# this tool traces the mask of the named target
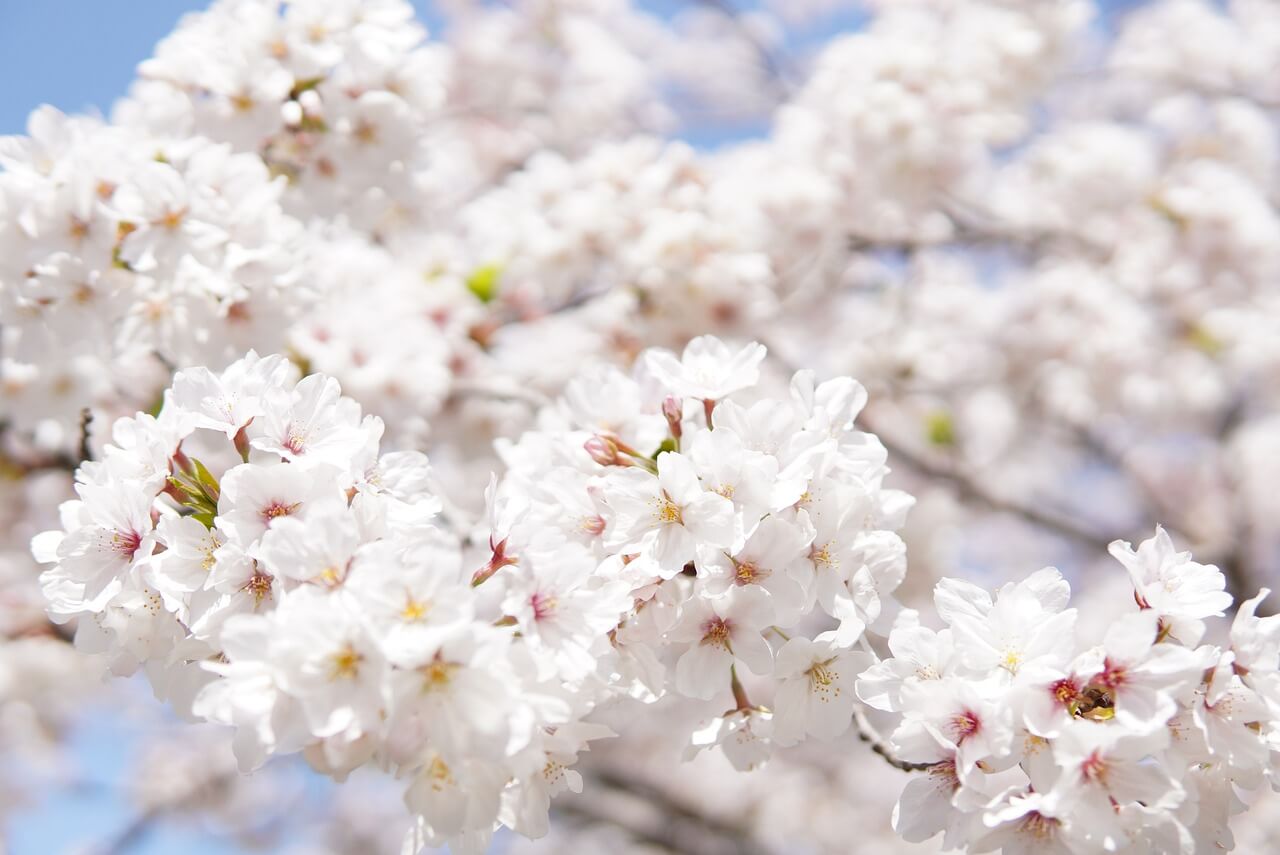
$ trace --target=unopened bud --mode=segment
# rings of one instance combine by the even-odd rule
[[[283,104],[281,108],[281,116],[282,120],[287,126],[294,127],[301,124],[304,116],[302,106],[295,101],[288,101]]]
[[[683,409],[681,400],[671,394],[664,399],[662,406],[662,412],[668,424],[672,437],[678,439],[682,436],[682,417]]]
[[[308,89],[298,94],[297,101],[307,115],[317,115],[321,110],[323,105],[319,94],[313,89]]]
[[[248,422],[239,428],[233,439],[234,446],[244,462],[249,462],[250,446],[247,432]]]
[[[584,448],[594,461],[604,466],[624,465],[620,459],[617,445],[612,441],[599,435],[594,435],[584,443]]]

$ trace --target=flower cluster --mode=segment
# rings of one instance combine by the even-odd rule
[[[708,724],[693,735],[692,750],[718,743],[744,769],[762,763],[773,745],[837,736],[850,727],[854,678],[866,655],[854,649],[870,626],[887,626],[905,569],[905,548],[897,534],[911,499],[881,486],[886,452],[873,437],[851,428],[866,395],[850,378],[816,384],[810,372],[797,374],[782,401],[755,396],[763,346],[732,349],[707,336],[693,341],[681,357],[659,350],[646,351],[634,378],[608,367],[583,375],[542,418],[542,428],[503,449],[510,473],[488,489],[487,543],[479,569],[463,567],[464,546],[441,520],[425,457],[417,452],[377,453],[383,428],[322,374],[303,377],[283,357],[249,355],[218,374],[199,368],[178,372],[158,414],[119,420],[103,459],[80,467],[75,499],[61,506],[63,528],[34,538],[36,558],[53,565],[41,578],[55,620],[80,617],[77,645],[106,655],[117,674],[144,667],[156,691],[187,714],[234,726],[241,767],[255,768],[271,755],[303,751],[314,767],[338,777],[372,761],[409,780],[406,801],[419,819],[410,840],[475,848],[501,823],[533,837],[545,833],[549,797],[582,781],[570,767],[589,741],[612,732],[583,718],[606,700],[677,695],[698,699]],[[772,708],[750,701],[746,684],[773,697]]]
[[[0,139],[0,310],[6,321],[0,341],[0,394],[6,419],[46,450],[63,450],[75,440],[74,425],[82,407],[99,406],[128,411],[147,406],[167,381],[167,364],[224,363],[253,345],[280,348],[287,325],[305,302],[296,284],[295,249],[301,227],[280,210],[283,181],[273,181],[261,160],[199,138],[159,139],[43,107],[30,117],[29,137]]]
[[[922,765],[926,773],[907,784],[894,814],[895,826],[907,841],[923,841],[943,831],[945,847],[1006,853],[1193,852],[1234,848],[1228,820],[1246,806],[1238,794],[1277,780],[1273,757],[1280,731],[1280,618],[1255,616],[1266,590],[1242,605],[1220,644],[1204,644],[1207,618],[1221,617],[1232,603],[1221,572],[1177,551],[1161,528],[1135,550],[1119,540],[1110,549],[1132,578],[1133,604],[1094,634],[1080,627],[1067,582],[1051,567],[990,593],[970,583],[945,578],[935,589],[935,607],[945,627],[938,632],[921,625],[915,612],[903,611],[888,639],[892,656],[868,669],[857,681],[857,693],[870,705],[901,717],[888,742],[901,761]]]
[[[800,744],[805,736],[860,735],[901,766],[929,765],[898,814],[911,840],[945,819],[952,844],[1017,851],[1021,828],[1067,847],[1175,851],[1230,846],[1225,823],[1262,775],[1274,716],[1258,715],[1243,730],[1217,727],[1232,707],[1273,706],[1270,620],[1245,603],[1233,639],[1221,577],[1180,558],[1158,537],[1132,563],[1136,596],[1098,603],[1120,575],[1092,560],[1100,544],[1166,525],[1170,539],[1222,569],[1237,604],[1271,575],[1280,548],[1280,42],[1275,0],[762,0],[760,2],[640,3],[637,0],[441,0],[428,14],[430,38],[407,0],[218,0],[182,19],[107,118],[69,117],[45,106],[29,120],[27,135],[0,140],[0,744],[53,745],[95,665],[144,670],[184,714],[234,725],[244,765],[298,751],[335,778],[360,765],[382,787],[408,786],[418,841],[478,847],[496,822],[534,834],[546,820],[546,795],[584,777],[598,795],[572,806],[600,812],[614,834],[652,841],[613,797],[673,803],[736,850],[846,851],[850,822],[878,839],[864,848],[895,851],[886,764],[875,773],[842,746]],[[1104,733],[1154,791],[1075,793],[1067,777],[1081,740]],[[924,630],[893,601],[919,607],[942,574],[1019,581],[1048,552],[1075,589],[1075,618],[1051,573],[1012,585],[993,599],[949,580],[938,597],[945,630]],[[1130,676],[1165,669],[1145,711],[1107,661],[1128,662]],[[1239,849],[1270,834],[1265,807],[1231,824]],[[984,725],[931,718],[953,689]],[[763,342],[792,378],[760,358],[699,335]],[[96,664],[64,654],[77,618],[80,647],[108,654]],[[937,645],[946,662],[910,666],[913,646]],[[891,716],[907,716],[895,742],[874,733]],[[758,772],[725,779],[726,758]],[[28,783],[0,769],[0,792]]]
[[[711,722],[694,737],[695,748],[719,743],[739,768],[750,768],[768,758],[772,744],[790,745],[810,735],[832,738],[848,729],[854,699],[850,682],[863,660],[855,647],[869,627],[886,626],[897,609],[891,595],[905,576],[905,546],[897,535],[912,501],[906,494],[883,488],[886,453],[874,436],[851,429],[866,393],[848,377],[817,384],[809,371],[792,378],[789,399],[751,398],[765,350],[757,344],[734,351],[712,337],[694,338],[680,358],[663,350],[646,351],[633,378],[607,367],[572,380],[560,404],[543,413],[539,429],[500,449],[510,472],[490,498],[492,554],[479,578],[492,578],[526,638],[569,651],[600,643],[599,624],[583,612],[573,576],[563,569],[583,559],[635,601],[633,612],[611,634],[618,670],[637,697],[661,694],[665,686],[688,698],[701,699]],[[546,560],[547,541],[563,541],[559,559]],[[572,675],[575,661],[560,650],[561,676]],[[773,699],[769,707],[749,700],[752,693]],[[662,662],[675,665],[664,681]]]
[[[401,213],[414,210],[425,188],[415,180],[425,126],[442,105],[448,58],[423,46],[425,32],[414,19],[412,6],[399,0],[290,3],[224,0],[207,12],[188,16],[139,68],[139,79],[117,111],[122,123],[161,135],[198,135],[225,142],[241,152],[258,153],[273,173],[290,178],[289,206],[304,216],[342,212],[362,228],[392,228]]]

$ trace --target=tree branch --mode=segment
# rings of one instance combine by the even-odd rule
[[[731,22],[739,36],[754,50],[770,80],[780,95],[785,98],[791,95],[795,90],[795,84],[783,58],[768,45],[742,20],[741,13],[729,0],[691,0],[696,4],[717,12]]]
[[[931,461],[911,450],[884,431],[871,427],[894,459],[902,462],[925,477],[951,485],[963,497],[977,502],[994,511],[1015,515],[1037,526],[1096,550],[1105,550],[1111,542],[1121,535],[1109,536],[1101,534],[1081,525],[1074,520],[1050,513],[1010,497],[998,495],[971,474],[954,467]]]
[[[639,841],[676,853],[688,855],[771,855],[771,850],[755,840],[749,825],[727,821],[701,812],[681,800],[632,774],[623,774],[608,768],[597,768],[589,771],[588,797],[561,797],[553,802],[553,808],[559,813],[615,826]]]
[[[887,743],[870,722],[861,705],[855,703],[853,710],[854,723],[861,741],[868,744],[872,751],[890,765],[905,772],[923,771],[935,764],[928,763],[916,763],[904,761],[897,757]]]

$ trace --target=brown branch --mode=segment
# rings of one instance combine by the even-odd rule
[[[700,5],[718,13],[730,22],[739,36],[756,54],[774,87],[781,96],[787,97],[794,93],[796,86],[791,73],[786,66],[785,57],[776,52],[755,33],[742,18],[742,13],[728,0],[691,0],[696,5]]]
[[[1110,247],[1072,232],[1043,227],[1033,229],[1003,221],[974,205],[953,197],[940,206],[953,223],[953,233],[945,238],[934,240],[911,237],[885,238],[867,234],[849,233],[845,247],[852,252],[882,251],[910,255],[921,250],[936,249],[958,250],[975,249],[1004,250],[1030,256],[1041,256],[1056,247],[1063,247],[1095,259],[1106,259],[1111,253]]]
[[[92,460],[92,454],[90,442],[90,430],[93,420],[93,413],[89,407],[85,407],[81,410],[79,428],[80,426],[80,437],[78,446],[79,462],[83,462]],[[76,468],[80,465],[78,462]]]
[[[1230,550],[1216,562],[1227,580],[1227,589],[1237,604],[1255,595],[1259,589],[1252,566],[1253,559],[1254,522],[1244,495],[1237,468],[1220,449],[1228,496],[1232,506],[1232,544]],[[1265,616],[1273,613],[1274,607],[1264,601],[1257,610],[1259,614]]]
[[[156,806],[141,812],[131,819],[126,826],[113,837],[98,847],[91,850],[96,855],[121,855],[135,847],[152,829],[156,821],[160,819],[164,811],[162,807]]]
[[[870,722],[861,706],[855,703],[853,713],[853,719],[860,740],[868,744],[871,750],[891,766],[906,772],[924,771],[935,764],[910,762],[899,759],[887,743]]]
[[[871,427],[872,432],[876,434],[894,459],[902,462],[923,476],[950,485],[963,497],[983,505],[991,510],[1017,516],[1037,526],[1096,550],[1104,550],[1120,535],[1108,536],[1092,530],[1069,518],[1048,512],[1013,498],[997,494],[971,474],[953,466],[931,461],[911,450],[882,430]]]
[[[735,823],[700,812],[686,802],[633,774],[621,773],[605,767],[584,772],[588,780],[583,796],[558,798],[552,805],[557,813],[615,826],[639,841],[675,853],[690,855],[771,855],[771,850],[756,840],[747,822]]]

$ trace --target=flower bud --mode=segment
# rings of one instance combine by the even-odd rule
[[[617,445],[613,441],[596,434],[584,443],[584,448],[594,461],[604,466],[626,465],[620,459]]]
[[[281,119],[287,126],[294,127],[300,124],[304,117],[303,110],[300,104],[295,101],[288,101],[281,106]]]
[[[668,424],[672,437],[678,439],[682,436],[682,400],[673,395],[668,395],[664,400],[662,406],[662,412]]]

